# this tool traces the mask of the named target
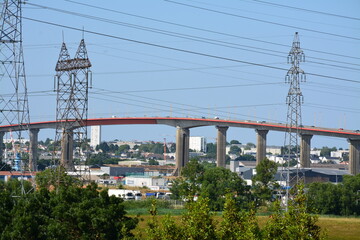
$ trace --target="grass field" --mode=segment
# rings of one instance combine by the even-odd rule
[[[327,239],[332,240],[360,240],[360,218],[355,218],[333,217],[320,217],[318,223],[321,228],[327,232]],[[147,226],[147,221],[152,217],[147,214],[145,215],[140,215],[139,219],[143,219],[139,223],[137,228],[135,229],[134,234],[139,237],[145,234],[145,230]],[[268,218],[268,216],[258,216],[260,227],[264,225]],[[221,217],[219,216],[215,216],[215,221],[220,221]],[[178,214],[177,216],[173,216],[173,218],[178,219],[182,218]],[[159,216],[160,219],[164,216]]]

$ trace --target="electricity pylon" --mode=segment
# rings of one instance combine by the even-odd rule
[[[294,185],[295,186],[303,181],[304,173],[298,161],[299,157],[299,145],[300,127],[302,124],[301,109],[301,105],[303,102],[303,96],[300,87],[300,82],[306,82],[306,77],[305,73],[300,67],[300,62],[305,62],[305,56],[300,46],[300,42],[298,32],[296,32],[294,38],[287,60],[292,66],[288,71],[285,78],[285,82],[290,84],[290,86],[287,97],[286,102],[288,106],[287,115],[287,129],[285,135],[285,157],[286,161],[285,166],[282,170],[281,180],[286,183],[285,189],[286,191],[283,203],[286,211],[288,207],[288,201],[293,198]],[[294,168],[290,169],[290,164],[291,160],[295,160],[297,164]]]
[[[19,0],[3,0],[0,20],[1,27],[0,38],[0,124],[5,125],[20,124],[20,129],[12,132],[14,140],[20,142],[20,146],[13,146],[13,160],[23,159],[22,152],[25,146],[24,141],[19,141],[22,137],[22,131],[28,130],[30,121],[27,90],[24,61],[22,41],[22,2]],[[30,170],[34,170],[35,164],[32,162],[29,164],[21,160],[17,167],[22,171],[30,169]],[[2,146],[0,146],[0,159],[2,159]],[[5,136],[0,133],[2,138]],[[3,164],[1,164],[0,168],[2,168]]]
[[[86,122],[88,115],[88,90],[91,85],[91,70],[90,72],[91,63],[88,57],[84,39],[82,39],[74,58],[71,59],[65,44],[63,42],[57,63],[55,68],[56,72],[55,79],[55,91],[57,92],[56,127],[56,133],[55,142],[61,142],[61,146],[62,152],[60,160],[60,165],[69,171],[74,171],[74,162],[73,155],[75,146],[75,151],[76,157],[80,158],[80,161],[85,161],[85,156],[82,151],[82,147],[87,144],[87,127]]]

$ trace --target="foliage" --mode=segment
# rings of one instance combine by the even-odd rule
[[[219,239],[238,240],[243,240],[260,239],[260,231],[255,215],[255,211],[252,207],[249,212],[241,211],[237,205],[235,200],[231,194],[227,194],[223,213],[223,220],[220,225],[218,232]]]
[[[159,165],[159,162],[157,160],[153,159],[149,159],[148,162],[149,165]]]
[[[271,200],[272,194],[272,190],[273,190],[276,183],[274,179],[274,177],[277,171],[277,165],[275,162],[268,160],[270,159],[264,158],[256,167],[256,175],[254,175],[252,179],[252,183],[254,194],[258,202],[256,203],[260,204],[264,204],[266,200],[267,201]]]
[[[38,188],[55,189],[62,187],[60,188],[66,188],[72,186],[76,187],[80,186],[80,182],[76,179],[66,174],[66,170],[62,167],[60,166],[54,169],[48,169],[41,172],[37,173],[36,178],[36,184]]]
[[[312,208],[322,214],[349,215],[360,215],[360,174],[353,176],[347,175],[343,176],[343,182],[336,185],[329,183],[313,183],[309,184],[308,197],[309,195],[309,204]]]
[[[101,150],[104,154],[105,153],[110,151],[110,147],[109,146],[106,142],[104,142],[100,143],[100,144],[96,146],[96,151],[97,151]]]
[[[241,211],[237,204],[233,194],[227,194],[226,197],[224,210],[221,223],[214,222],[214,215],[210,212],[209,199],[200,197],[198,201],[188,202],[186,206],[187,211],[183,215],[179,222],[175,222],[170,216],[167,216],[160,221],[157,216],[156,202],[154,201],[150,210],[152,216],[148,224],[146,239],[157,240],[173,239],[178,240],[183,240],[187,239],[198,240],[207,239],[220,240],[227,239],[231,240],[240,239],[296,239],[300,240],[321,239],[325,237],[317,223],[318,218],[309,214],[306,205],[306,198],[303,191],[303,187],[300,185],[298,194],[290,204],[288,212],[283,212],[280,208],[279,202],[277,202],[277,210],[275,214],[270,217],[263,230],[259,228],[253,205],[248,212]]]
[[[210,212],[209,203],[209,199],[205,198],[199,198],[199,200],[195,202],[192,202],[186,205],[187,212],[184,215],[182,219],[182,225],[185,230],[183,234],[186,236],[186,239],[200,240],[204,239],[210,239],[208,240],[216,239],[216,232],[215,225],[214,221],[212,217],[213,216]]]
[[[243,154],[245,155],[241,155],[234,160],[238,161],[256,161],[256,159],[253,155],[247,154]]]
[[[315,239],[324,239],[325,237],[321,232],[321,228],[317,225],[318,217],[310,214],[306,205],[306,196],[303,190],[303,186],[299,186],[297,195],[294,197],[293,201],[289,201],[288,209],[289,210],[285,212],[281,211],[279,202],[276,202],[277,210],[275,214],[271,215],[269,220],[266,224],[264,228],[263,237],[266,239],[277,239],[281,240],[290,239],[308,240]]]
[[[207,149],[206,153],[209,154],[216,154],[217,149],[216,144],[212,143],[207,143],[206,148]]]
[[[217,167],[206,170],[203,175],[201,182],[199,184],[201,185],[199,195],[204,198],[208,198],[210,200],[209,205],[212,210],[222,210],[225,202],[225,198],[224,197],[227,193],[231,193],[237,196],[238,203],[243,203],[247,202],[248,195],[244,193],[246,192],[245,182],[236,174],[227,169]]]
[[[107,191],[97,192],[97,184],[92,184],[84,188],[71,184],[64,184],[64,181],[60,181],[60,185],[56,191],[52,191],[40,184],[37,191],[31,192],[26,195],[21,195],[16,198],[13,197],[14,191],[13,186],[16,181],[10,181],[10,183],[0,185],[0,208],[1,212],[0,219],[0,239],[27,239],[25,240],[60,239],[68,240],[77,239],[123,239],[132,237],[131,230],[134,229],[137,223],[137,219],[126,217],[122,199],[113,196],[109,197]],[[49,170],[44,177],[40,175],[40,183],[49,178]],[[47,182],[57,182],[54,179]]]
[[[234,145],[235,146],[231,146],[229,151],[228,154],[235,154],[239,156],[241,152],[241,150],[238,146]]]
[[[128,151],[129,149],[130,151],[130,146],[127,144],[123,145],[121,145],[118,149],[118,150],[120,153],[124,153]]]
[[[323,156],[330,157],[331,153],[331,151],[337,151],[337,148],[335,147],[330,148],[326,146],[325,146],[321,149],[320,154],[320,156]]]
[[[218,167],[206,168],[195,159],[193,159],[182,169],[182,177],[175,179],[172,186],[171,191],[176,199],[184,199],[192,201],[195,195],[210,199],[209,205],[212,210],[221,210],[225,201],[224,196],[230,192],[237,196],[238,196],[238,203],[243,203],[247,201],[247,197],[245,183],[236,173],[234,173],[227,169]]]
[[[100,165],[107,164],[117,164],[119,160],[120,159],[115,158],[111,158],[108,154],[103,152],[99,152],[99,153],[91,155],[89,159],[87,159],[87,164],[90,165],[94,165],[96,164],[102,166]]]
[[[231,139],[230,144],[242,144],[237,140],[232,140]]]

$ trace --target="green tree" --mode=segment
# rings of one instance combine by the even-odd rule
[[[100,150],[104,153],[106,153],[110,151],[110,147],[109,146],[106,142],[102,142],[101,144],[100,142],[99,149]]]
[[[157,160],[153,159],[149,159],[148,162],[149,165],[159,165],[159,162]]]
[[[232,140],[231,139],[230,144],[242,144],[237,140]]]
[[[120,153],[124,153],[128,151],[129,149],[130,151],[130,146],[127,144],[123,145],[121,145],[118,149],[118,150]]]
[[[245,182],[236,174],[227,169],[218,167],[206,168],[195,159],[193,159],[182,169],[182,177],[175,179],[172,186],[171,191],[176,199],[185,199],[192,201],[195,195],[210,199],[209,205],[212,210],[221,210],[225,201],[224,196],[230,192],[237,196],[237,201],[242,204],[248,201],[249,197],[247,191]]]
[[[247,154],[243,154],[245,155],[241,155],[234,160],[238,161],[256,161],[256,159],[253,155]]]
[[[72,186],[81,186],[80,181],[68,175],[67,176],[66,170],[62,167],[60,166],[54,169],[47,169],[41,172],[37,173],[36,178],[36,184],[38,188],[51,189],[55,188],[64,187],[66,188]]]
[[[263,235],[264,239],[276,239],[283,240],[288,239],[311,240],[324,239],[325,237],[323,233],[321,232],[321,228],[317,225],[318,217],[310,214],[306,204],[307,200],[306,196],[303,190],[303,186],[299,186],[298,192],[293,201],[289,201],[288,210],[287,212],[283,212],[280,208],[280,203],[276,201],[276,205],[277,211],[270,218],[270,219],[266,224],[264,228]]]
[[[216,168],[207,169],[204,173],[199,183],[200,187],[199,195],[210,200],[209,205],[212,210],[222,210],[225,202],[225,198],[224,198],[227,193],[231,193],[236,196],[239,203],[244,204],[247,200],[246,185],[245,181],[241,179],[238,175],[225,168],[216,167]]]
[[[28,194],[24,195],[19,195],[15,190],[20,183],[17,181],[11,181],[5,184],[0,184],[0,208],[1,212],[0,219],[0,239],[5,240],[9,239],[30,240],[61,239],[67,240],[84,239],[128,239],[133,236],[131,232],[135,227],[138,220],[134,218],[127,217],[124,208],[122,199],[113,196],[109,197],[106,190],[99,193],[96,184],[87,185],[86,189],[73,184],[68,184],[68,176],[62,176],[58,181],[59,175],[52,175],[53,179],[48,181],[44,180],[52,177],[47,170],[42,176],[40,173],[40,179],[37,178],[38,184],[38,190],[33,192],[26,190]],[[50,186],[55,186],[50,182],[58,182],[56,191],[49,190]]]
[[[195,202],[191,202],[186,205],[187,212],[183,215],[182,220],[182,224],[184,231],[183,230],[184,238],[182,239],[201,240],[213,240],[217,238],[216,233],[216,229],[214,221],[209,206],[209,199],[205,198],[200,198]]]
[[[207,143],[206,148],[207,149],[206,153],[209,154],[216,154],[216,144],[212,143]]]
[[[277,165],[275,162],[268,160],[270,159],[264,158],[256,167],[256,175],[253,176],[252,181],[253,190],[258,204],[263,204],[267,201],[271,200],[272,194],[273,189],[277,187],[277,185],[274,178],[276,173],[277,173]]]
[[[343,176],[343,182],[336,185],[329,183],[310,183],[308,193],[309,199],[309,205],[313,210],[317,211],[322,214],[349,215],[360,215],[360,174],[353,176],[347,175]]]
[[[330,148],[326,146],[325,146],[321,149],[320,154],[322,156],[330,157],[329,156],[331,155],[331,151],[337,151],[337,148],[336,147]]]
[[[220,224],[218,231],[218,235],[219,239],[236,240],[242,240],[261,239],[261,232],[256,219],[255,214],[255,210],[251,209],[247,212],[245,211],[241,211],[236,202],[232,194],[227,194],[226,197],[223,213],[223,219]]]
[[[239,156],[241,154],[241,150],[238,146],[234,145],[235,146],[231,146],[229,151],[228,154],[235,154]]]

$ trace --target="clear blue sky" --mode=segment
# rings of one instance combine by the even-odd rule
[[[248,62],[279,68],[288,69],[287,58],[295,32],[299,32],[300,40],[307,62],[301,64],[301,68],[307,73],[307,82],[301,85],[304,98],[302,121],[304,125],[360,130],[360,0],[335,0],[269,1],[239,0],[217,1],[202,0],[196,1],[131,0],[114,1],[87,1],[81,0],[67,1],[29,0],[23,9],[23,41],[29,98],[31,121],[55,120],[56,95],[52,92],[54,71],[63,37],[73,57],[83,33],[64,26],[71,27],[108,35],[104,36],[85,32],[85,39],[90,59],[93,65],[93,87],[89,94],[89,118],[117,116],[139,116],[218,117],[226,119],[246,119],[285,122],[287,106],[285,101],[289,85],[284,82],[286,71],[243,63]],[[164,137],[169,141],[175,141],[175,128],[163,126],[114,126],[103,128],[103,140],[149,140],[162,141]],[[244,143],[257,141],[254,130],[229,128],[228,140],[236,139]],[[348,148],[347,140],[327,137],[314,137],[311,144],[316,147],[329,146]],[[213,127],[191,129],[191,136],[206,136],[210,142],[215,140],[217,130]],[[268,145],[284,145],[284,133],[269,132]],[[40,131],[39,139],[54,138],[54,131]],[[214,56],[210,57],[168,49],[173,48]],[[59,24],[63,27],[33,21],[38,20]],[[162,46],[157,47],[138,42]]]

